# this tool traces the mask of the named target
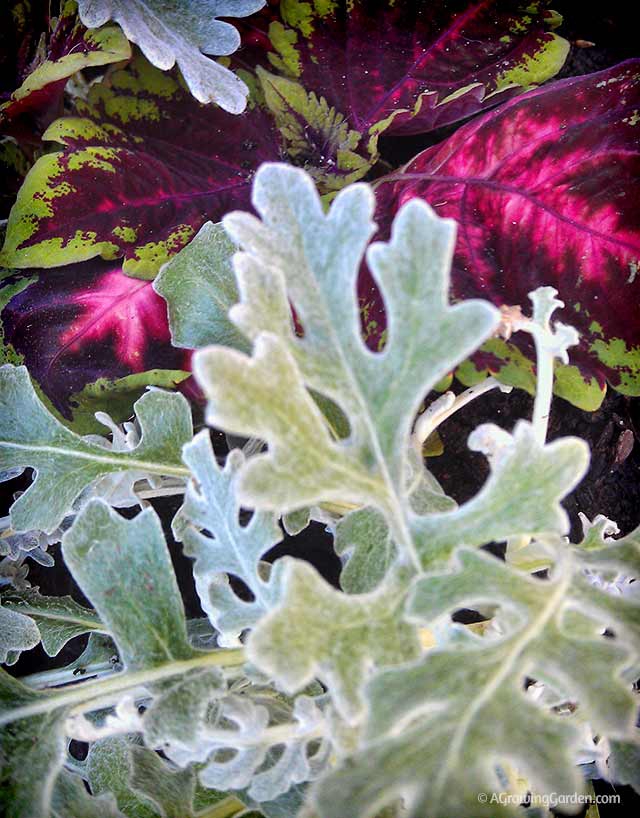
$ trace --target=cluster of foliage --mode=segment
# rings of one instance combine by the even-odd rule
[[[0,524],[0,661],[9,666],[38,644],[54,658],[70,640],[89,635],[86,649],[72,664],[19,679],[0,670],[0,812],[16,818],[294,818],[496,818],[516,814],[517,795],[583,792],[581,765],[640,790],[640,749],[634,681],[640,677],[640,532],[615,540],[615,523],[585,519],[583,541],[571,544],[562,500],[587,472],[589,449],[581,439],[545,440],[552,390],[586,409],[600,405],[607,382],[625,394],[640,394],[640,323],[633,318],[640,282],[637,167],[640,155],[640,60],[552,83],[570,51],[545,0],[462,2],[371,0],[59,0],[16,0],[8,5],[0,113],[0,162],[7,172],[6,235],[0,257],[0,480],[35,472]],[[468,445],[487,456],[491,474],[477,496],[458,506],[422,462],[425,443],[452,412],[491,389],[514,385],[536,394],[533,417],[508,432],[491,423],[474,430]],[[327,526],[343,566],[338,590],[303,560],[268,556],[286,532],[300,532],[314,520]],[[171,534],[189,558],[204,618],[188,621],[160,521],[149,500],[184,494]],[[89,603],[41,594],[27,579],[26,557],[51,566],[50,546],[59,542],[66,566]],[[195,430],[187,394],[206,407],[206,422],[240,446],[221,458],[206,426]],[[402,168],[388,165],[389,148],[419,134],[431,144]],[[455,374],[469,389],[422,403]],[[475,611],[476,625],[459,624],[461,610]],[[483,546],[507,543],[500,560]],[[86,743],[86,758],[71,751],[71,741]],[[510,804],[478,796],[508,792]],[[550,323],[556,309],[568,323]]]
[[[38,643],[55,656],[69,639],[89,632],[87,651],[71,666],[21,680],[0,674],[2,745],[1,804],[15,818],[235,816],[257,808],[266,817],[372,818],[376,816],[507,816],[516,808],[478,803],[479,792],[577,793],[584,789],[578,764],[585,756],[636,787],[640,749],[632,681],[640,675],[640,604],[632,578],[640,572],[640,533],[613,540],[608,519],[586,523],[583,542],[573,546],[560,500],[582,479],[588,464],[588,447],[576,437],[545,442],[554,364],[578,338],[574,329],[549,320],[559,302],[550,286],[533,292],[533,318],[514,317],[511,328],[531,334],[538,351],[538,388],[532,423],[521,420],[511,434],[490,423],[474,431],[468,445],[487,455],[492,473],[479,494],[458,507],[421,462],[422,440],[472,395],[446,393],[417,418],[425,393],[497,330],[501,313],[486,301],[448,302],[455,224],[415,198],[394,219],[390,241],[372,243],[374,197],[368,185],[353,184],[337,195],[327,214],[311,179],[303,170],[267,163],[256,173],[252,202],[259,217],[238,212],[211,226],[161,274],[160,285],[178,317],[176,333],[206,343],[194,356],[194,373],[207,398],[206,422],[249,441],[219,464],[206,427],[194,435],[189,404],[183,395],[153,388],[136,401],[136,420],[107,438],[78,435],[60,423],[38,399],[24,366],[0,368],[0,469],[35,468],[35,480],[11,507],[11,546],[29,549],[38,537],[61,537],[64,562],[93,607],[15,587],[2,595],[2,659],[9,663]],[[149,506],[128,520],[115,511],[168,491],[185,492],[171,530],[193,561],[193,575],[206,619],[187,622],[159,518]],[[263,557],[282,537],[279,520],[291,531],[320,519],[331,529],[344,564],[339,591],[307,563],[289,556],[268,564]],[[356,285],[363,254],[386,305],[388,333],[383,351],[370,351],[361,332]],[[461,609],[479,610],[482,626],[464,627],[452,618]],[[481,550],[490,541],[508,541],[506,560]],[[89,743],[82,763],[68,753],[70,738]],[[228,316],[209,293],[237,293]],[[491,377],[474,395],[499,384]],[[185,255],[191,276],[180,275]]]
[[[259,12],[260,0],[190,0],[171,4],[88,0],[62,3],[59,17],[44,31],[44,0],[13,3],[17,75],[0,112],[4,163],[10,165],[14,191],[29,167],[10,214],[0,262],[7,268],[0,298],[4,361],[26,364],[50,405],[78,432],[96,431],[94,412],[106,408],[120,421],[147,385],[170,387],[189,378],[191,354],[171,347],[165,304],[148,281],[210,220],[216,222],[234,208],[248,208],[252,176],[262,162],[284,160],[307,169],[327,202],[344,186],[366,176],[376,180],[380,238],[387,238],[392,217],[405,200],[416,196],[461,224],[453,270],[454,298],[485,297],[498,306],[526,304],[527,293],[542,283],[556,286],[567,307],[562,317],[582,333],[569,365],[558,365],[556,392],[584,409],[600,405],[607,381],[628,395],[640,393],[640,329],[633,312],[640,288],[637,167],[640,151],[638,62],[631,61],[595,74],[548,83],[564,65],[570,44],[556,32],[562,20],[543,0],[502,0],[394,3],[387,0],[273,0]],[[535,381],[532,347],[525,342],[493,339],[458,371],[467,386],[490,374],[533,393]],[[385,317],[380,295],[366,268],[359,278],[360,305],[370,348],[384,342]],[[433,145],[402,168],[388,172],[400,145],[417,134]],[[243,36],[233,26],[216,15],[251,15],[235,21]],[[140,48],[132,48],[114,22],[95,30],[111,17]],[[200,52],[228,55],[224,68]],[[472,116],[443,141],[432,143]]]

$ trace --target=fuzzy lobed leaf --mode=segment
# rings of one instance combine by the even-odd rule
[[[246,86],[232,71],[203,55],[229,55],[237,49],[241,39],[233,26],[218,17],[245,17],[260,9],[264,4],[264,0],[186,0],[168,3],[154,0],[78,0],[79,14],[85,25],[92,27],[100,26],[112,19],[120,24],[128,40],[136,43],[152,64],[165,71],[177,64],[193,96],[201,103],[215,102],[230,113],[239,114],[244,110],[248,91]]]
[[[14,611],[5,606],[3,597],[0,606],[0,663],[13,664],[19,657],[20,653],[36,646],[40,641],[40,632],[33,620],[20,612]]]
[[[181,464],[181,446],[193,437],[189,404],[183,396],[155,390],[145,393],[134,406],[142,434],[138,445],[126,452],[109,451],[102,446],[79,437],[65,427],[48,411],[37,397],[25,368],[6,365],[0,369],[0,470],[27,465],[37,470],[34,482],[15,502],[11,510],[12,527],[17,531],[40,530],[51,532],[58,526],[82,491],[97,480],[108,475],[128,471],[179,476],[186,476],[187,472]]]
[[[478,546],[523,535],[532,536],[548,533],[567,534],[569,530],[569,518],[559,503],[585,475],[589,464],[588,444],[577,438],[566,437],[542,446],[536,439],[532,424],[519,420],[511,436],[491,423],[479,427],[469,436],[470,447],[488,454],[492,472],[480,491],[470,500],[456,509],[413,518],[412,525],[416,546],[425,570],[444,564],[458,545]]]
[[[241,349],[248,349],[247,341],[228,318],[229,309],[238,299],[231,258],[237,248],[229,239],[221,224],[206,222],[191,242],[165,265],[153,284],[153,288],[167,303],[172,345],[188,349],[195,349],[214,343]]]
[[[209,660],[211,655],[194,650],[189,643],[184,609],[159,520],[150,508],[131,520],[125,520],[100,500],[93,500],[81,512],[63,539],[63,555],[77,583],[93,604],[116,642],[124,670],[103,681],[41,692],[32,690],[0,672],[0,737],[2,757],[0,800],[4,813],[19,818],[68,817],[121,818],[109,793],[113,793],[127,818],[131,815],[122,808],[119,787],[102,787],[98,778],[94,792],[105,796],[91,800],[83,787],[61,775],[68,738],[81,728],[93,735],[97,728],[81,714],[99,708],[104,718],[105,692],[115,690],[131,696],[145,688],[159,694],[170,679],[187,675]],[[134,785],[158,811],[132,814],[137,818],[162,815],[166,805],[173,802],[173,815],[179,816],[177,782],[193,787],[192,774],[179,774],[171,781],[164,763],[152,753],[159,763],[154,766],[145,755],[132,769]],[[136,706],[127,717],[139,723],[140,717]],[[76,705],[72,718],[68,718],[72,705]]]
[[[231,319],[255,341],[253,358],[223,347],[200,350],[194,358],[194,371],[209,400],[208,422],[233,432],[269,441],[269,452],[251,459],[239,476],[240,498],[251,506],[292,510],[324,500],[379,505],[388,512],[403,481],[410,426],[425,394],[443,375],[492,331],[497,314],[489,307],[476,301],[450,308],[446,300],[448,266],[453,240],[453,224],[435,221],[430,209],[411,206],[398,217],[391,244],[371,247],[368,256],[385,293],[390,319],[389,341],[382,354],[372,355],[362,340],[355,291],[357,272],[372,230],[372,195],[367,187],[357,184],[338,194],[326,216],[310,178],[299,170],[267,164],[255,176],[253,203],[263,222],[247,214],[230,214],[224,223],[233,239],[244,249],[235,262],[241,301],[231,312]],[[349,420],[349,438],[335,442],[307,386],[335,402]],[[300,339],[293,330],[289,301],[305,333]],[[427,321],[422,306],[430,304]]]
[[[28,589],[22,592],[12,591],[1,594],[2,610],[10,611],[27,619],[34,624],[38,633],[38,642],[42,641],[43,647],[48,656],[56,656],[69,640],[84,634],[102,631],[104,626],[93,611],[81,605],[69,596],[44,596],[35,589]]]
[[[63,554],[67,566],[115,640],[122,661],[128,670],[145,669],[166,662],[191,658],[194,654],[187,637],[186,622],[181,598],[159,520],[150,508],[128,522],[100,500],[91,500],[63,538]],[[107,540],[102,533],[108,529],[111,539]],[[95,564],[100,564],[100,572],[95,571]]]
[[[183,449],[183,458],[192,474],[183,505],[173,523],[173,530],[177,540],[182,542],[185,554],[194,559],[193,571],[198,595],[203,609],[219,634],[220,644],[235,644],[241,632],[252,626],[277,602],[279,590],[277,568],[265,579],[261,561],[266,552],[283,538],[275,516],[268,512],[255,512],[248,524],[242,525],[239,520],[240,508],[234,490],[234,480],[245,462],[240,450],[234,450],[228,455],[224,470],[220,469],[214,455],[208,431],[204,429]],[[229,584],[228,575],[240,580],[252,591],[252,602],[240,599]]]
[[[581,557],[561,543],[556,569],[546,581],[517,572],[488,554],[459,548],[451,571],[417,577],[407,608],[410,620],[433,623],[459,609],[499,604],[505,626],[498,637],[480,639],[469,635],[448,647],[435,648],[413,665],[381,672],[368,686],[369,715],[367,731],[361,750],[343,767],[323,780],[315,794],[322,816],[373,816],[379,808],[403,796],[410,816],[429,815],[491,816],[515,814],[509,806],[479,800],[478,794],[503,791],[496,770],[501,763],[515,765],[534,792],[576,793],[584,786],[574,761],[581,742],[580,724],[585,719],[597,733],[623,739],[633,734],[636,705],[629,688],[619,677],[632,652],[637,651],[640,630],[639,605],[596,590],[585,579]],[[577,705],[578,717],[562,716],[538,705],[525,691],[527,677],[543,680],[560,702],[568,700]],[[615,543],[600,554],[602,567],[619,563]],[[579,612],[584,618],[584,629],[576,635],[567,624],[568,615]],[[616,639],[605,639],[602,625],[616,629]],[[624,544],[637,550],[637,535]]]
[[[312,567],[301,561],[285,558],[282,562],[282,593],[280,605],[261,619],[251,634],[247,648],[249,658],[263,671],[273,676],[286,692],[293,694],[318,677],[327,685],[338,711],[347,721],[355,723],[363,710],[361,686],[373,667],[382,667],[407,661],[419,654],[419,645],[416,630],[400,618],[402,595],[397,583],[390,583],[368,594],[348,595],[334,589]]]
[[[122,814],[128,818],[193,818],[194,814],[192,807],[195,793],[195,775],[193,770],[183,771],[173,771],[152,751],[126,737],[114,736],[92,743],[88,757],[86,769],[88,780],[93,792],[99,794],[108,794],[115,799]]]
[[[62,768],[66,747],[64,731],[65,709],[54,706],[37,719],[15,717],[14,713],[24,707],[43,700],[47,695],[34,692],[0,669],[0,812],[13,818],[41,818],[48,815],[56,780]]]

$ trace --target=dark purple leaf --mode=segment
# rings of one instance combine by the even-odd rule
[[[297,82],[345,116],[350,127],[368,139],[385,130],[396,133],[424,133],[474,114],[554,76],[565,62],[570,44],[550,30],[560,24],[561,16],[549,11],[547,1],[485,0],[481,2],[417,0],[411,3],[387,0],[342,0],[310,4],[301,0],[272,1],[269,8],[245,23],[244,49],[238,56],[252,66],[267,50],[268,64],[279,73]]]
[[[99,66],[127,59],[132,55],[128,40],[117,26],[109,26],[96,30],[88,30],[80,23],[75,2],[63,0],[59,3],[51,3],[40,0],[17,0],[0,12],[1,38],[7,68],[0,89],[0,126],[4,131],[31,141],[61,112],[64,88],[68,79],[79,70],[92,66]]]
[[[140,393],[147,383],[171,385],[187,376],[180,371],[189,367],[189,354],[171,347],[165,301],[154,292],[151,282],[132,278],[123,274],[118,264],[97,259],[82,263],[43,271],[35,271],[35,281],[21,291],[10,278],[4,288],[13,287],[13,294],[1,313],[5,345],[28,366],[31,375],[56,408],[69,419],[81,409],[84,415],[97,409],[101,391],[111,401],[118,397],[130,405],[131,394]]]
[[[61,142],[65,150],[41,157],[28,176],[10,216],[6,242],[1,259],[6,266],[50,267],[99,256],[109,259],[125,257],[124,271],[143,277],[153,277],[161,264],[188,242],[206,220],[219,221],[228,210],[248,207],[252,173],[262,161],[280,158],[280,138],[269,114],[257,107],[236,117],[212,105],[203,105],[194,100],[173,74],[163,73],[139,57],[126,70],[113,73],[109,84],[94,85],[89,103],[78,102],[78,117],[59,119],[48,130],[44,138]]]
[[[453,275],[454,295],[459,298],[484,297],[499,305],[518,305],[529,312],[528,292],[541,285],[553,285],[567,306],[557,318],[576,327],[581,334],[580,346],[570,351],[571,361],[581,369],[564,372],[558,390],[579,405],[592,405],[606,380],[625,394],[640,395],[640,185],[640,60],[632,60],[597,74],[565,80],[530,92],[463,126],[446,141],[421,153],[401,172],[379,187],[379,224],[388,224],[395,211],[413,196],[427,200],[440,216],[454,218],[459,224]],[[511,345],[497,339],[489,343],[478,365],[496,371],[510,365],[512,379],[531,377],[532,364]],[[377,322],[372,335],[379,335],[383,322],[380,304],[365,277],[361,284],[363,301],[369,304],[368,320]]]

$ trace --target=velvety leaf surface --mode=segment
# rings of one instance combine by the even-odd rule
[[[213,343],[248,350],[248,342],[228,318],[229,309],[239,300],[231,259],[237,248],[229,238],[221,224],[205,223],[192,241],[163,267],[153,285],[154,290],[167,301],[172,345],[193,350]]]
[[[290,793],[295,803],[295,785],[311,780],[317,777],[325,766],[329,756],[328,745],[321,739],[326,729],[322,712],[311,697],[300,695],[291,706],[284,703],[279,695],[231,696],[221,701],[220,720],[233,725],[231,729],[212,729],[203,732],[203,738],[213,749],[237,746],[235,753],[213,753],[205,767],[200,770],[199,779],[206,787],[239,789],[241,799],[247,798],[249,804],[259,803],[262,811],[262,803],[276,802]],[[270,730],[270,724],[281,729]],[[265,816],[272,814],[265,809]]]
[[[23,616],[36,624],[45,652],[50,656],[56,656],[69,640],[83,634],[104,631],[104,627],[94,611],[82,606],[69,596],[43,596],[35,589],[31,588],[21,592],[10,591],[2,595],[1,600],[3,609]]]
[[[18,37],[23,31],[22,54],[33,52],[32,59],[27,63],[15,62],[19,81],[7,100],[0,105],[0,129],[15,128],[15,121],[26,114],[30,115],[28,123],[23,123],[22,131],[27,130],[35,124],[38,128],[60,114],[64,86],[71,75],[84,68],[103,65],[128,59],[131,55],[129,43],[118,27],[108,26],[99,30],[87,30],[78,19],[76,3],[69,0],[62,0],[58,15],[49,18],[43,7],[51,4],[35,1],[13,3],[12,22],[6,21]]]
[[[153,290],[150,282],[133,279],[122,273],[120,265],[93,259],[83,263],[33,273],[38,279],[11,297],[0,313],[4,334],[4,341],[28,367],[31,376],[57,409],[67,418],[81,424],[85,416],[89,421],[94,411],[105,408],[117,421],[128,415],[131,404],[148,384],[170,387],[186,376],[187,356],[171,346],[165,303]],[[10,279],[4,288],[14,287],[14,279]],[[125,408],[120,410],[118,398]]]
[[[38,628],[32,619],[18,612],[12,610],[4,605],[4,598],[0,602],[0,663],[14,664],[22,651],[28,650],[36,646],[40,641],[40,634]]]
[[[322,500],[375,505],[393,517],[407,478],[407,455],[411,425],[425,394],[450,369],[449,363],[466,357],[494,328],[497,316],[489,304],[473,301],[452,308],[448,303],[448,267],[454,239],[453,223],[437,219],[428,207],[414,202],[397,216],[391,243],[372,245],[367,252],[389,305],[393,330],[383,353],[374,355],[363,344],[355,291],[356,277],[372,230],[372,193],[365,185],[353,185],[337,194],[327,215],[308,174],[282,165],[265,165],[257,173],[252,202],[263,220],[241,213],[229,214],[223,223],[244,251],[234,261],[241,299],[230,314],[236,325],[255,341],[252,358],[229,348],[213,347],[196,352],[194,370],[209,400],[208,421],[228,431],[268,440],[269,451],[251,458],[239,474],[240,498],[250,506],[291,511]],[[349,419],[349,438],[335,441],[307,386],[335,402]],[[289,304],[293,305],[305,336],[295,334]]]
[[[78,516],[71,530],[64,535],[62,548],[65,562],[83,591],[90,599],[115,640],[121,659],[128,670],[144,669],[173,660],[189,659],[195,654],[188,641],[184,608],[159,520],[152,509],[147,509],[132,520],[126,520],[101,500],[92,500]],[[108,541],[101,533],[106,528],[112,537]],[[122,570],[126,562],[126,581]],[[95,570],[98,563],[101,570]]]
[[[161,264],[183,247],[207,220],[219,221],[226,212],[248,202],[251,174],[262,161],[280,157],[280,137],[268,113],[256,106],[242,116],[233,116],[212,105],[198,104],[172,74],[164,74],[139,56],[127,69],[112,74],[109,84],[93,85],[88,102],[77,101],[78,116],[58,120],[47,131],[44,138],[64,144],[64,150],[41,157],[28,175],[13,208],[1,259],[8,266],[53,267],[98,256],[113,259],[125,256],[124,271],[142,277],[154,277]]]
[[[401,663],[416,657],[420,653],[416,630],[399,616],[402,595],[394,584],[390,583],[369,594],[347,595],[333,588],[308,563],[284,557],[282,575],[282,597],[280,605],[262,619],[251,633],[247,649],[249,658],[263,671],[273,676],[286,692],[293,694],[317,677],[326,684],[340,714],[347,720],[355,723],[364,706],[360,688],[371,668]]]
[[[78,0],[79,13],[86,26],[100,26],[111,19],[119,23],[128,39],[137,44],[152,64],[165,71],[177,63],[191,92],[200,103],[214,102],[233,114],[240,114],[245,109],[248,87],[227,68],[203,55],[230,55],[240,46],[240,36],[233,26],[218,17],[242,17],[252,14],[264,5],[265,0],[186,0],[168,3],[164,0]]]
[[[543,445],[538,442],[531,424],[525,421],[518,421],[512,435],[492,424],[486,424],[477,428],[469,438],[469,447],[489,455],[491,474],[482,488],[472,499],[454,510],[438,512],[413,519],[413,529],[418,551],[426,571],[447,561],[457,545],[481,546],[493,541],[504,541],[517,536],[554,532],[568,534],[569,519],[560,502],[578,483],[587,471],[589,460],[588,446],[580,438],[568,437]]]
[[[64,732],[65,709],[53,707],[38,718],[16,718],[15,712],[47,698],[47,694],[35,692],[7,674],[4,670],[0,670],[0,814],[17,818],[41,818],[48,815],[54,785],[63,763],[66,747]]]
[[[203,609],[218,632],[221,645],[236,643],[241,632],[255,624],[277,601],[279,588],[275,568],[268,579],[264,577],[264,566],[261,561],[266,552],[282,540],[282,533],[272,513],[255,512],[247,525],[240,525],[240,508],[235,495],[234,480],[244,461],[242,453],[236,449],[230,453],[223,470],[217,465],[208,430],[204,430],[183,448],[183,458],[192,475],[185,497],[185,501],[172,525],[176,539],[183,543],[185,554],[194,559],[193,571],[198,595]],[[228,581],[229,574],[246,584],[253,596],[253,601],[242,600],[234,591]]]
[[[570,351],[570,361],[581,369],[583,379],[570,372],[562,385],[562,394],[580,404],[581,394],[608,381],[625,394],[640,395],[640,316],[637,305],[640,292],[640,232],[637,216],[640,205],[640,189],[637,184],[640,163],[640,61],[630,61],[597,74],[565,80],[531,92],[466,125],[441,144],[422,152],[409,164],[390,194],[394,201],[386,217],[408,200],[418,196],[431,204],[439,214],[456,219],[460,225],[452,276],[454,294],[459,298],[481,295],[499,305],[528,305],[527,293],[538,285],[553,285],[568,307],[558,316],[581,331],[580,345]],[[477,359],[479,368],[498,372],[507,363],[530,378],[525,357],[499,339],[488,342],[487,354]],[[389,208],[388,191],[382,191],[382,209]]]
[[[155,390],[145,393],[134,405],[141,432],[138,444],[125,451],[113,451],[93,441],[84,439],[70,431],[51,414],[37,397],[25,368],[6,365],[0,368],[0,471],[20,465],[33,467],[36,472],[35,480],[11,507],[11,525],[17,531],[40,530],[51,532],[58,526],[82,491],[99,479],[114,473],[133,472],[187,476],[189,472],[182,466],[181,447],[192,438],[191,410],[184,396]]]
[[[195,792],[195,773],[191,770],[174,771],[170,769],[156,753],[123,737],[115,736],[99,740],[92,744],[87,760],[87,775],[93,793],[109,794],[116,800],[119,808],[127,818],[193,818],[194,813],[191,807]]]
[[[190,646],[182,601],[159,519],[150,507],[131,520],[124,519],[100,500],[93,500],[80,512],[71,528],[64,535],[62,548],[64,559],[80,588],[86,594],[113,636],[124,668],[103,679],[37,693],[0,671],[0,745],[2,763],[0,773],[0,806],[2,814],[17,818],[120,818],[109,792],[95,801],[82,797],[76,786],[58,778],[66,753],[68,738],[84,731],[89,737],[111,729],[103,708],[116,703],[116,729],[140,731],[140,714],[132,702],[143,689],[147,696],[161,690],[168,680],[179,676],[191,679],[198,668],[243,661],[242,652],[201,652]],[[192,776],[180,773],[170,777],[159,757],[151,753],[158,764],[149,763],[149,750],[142,759],[133,757],[131,785],[152,808],[151,813],[130,813],[137,818],[182,816],[175,799],[194,791]],[[87,718],[82,714],[98,710],[100,715]],[[175,700],[176,706],[187,706],[183,701]],[[200,801],[203,807],[208,803],[205,795]],[[120,791],[114,792],[120,806]]]
[[[425,0],[399,3],[388,0],[322,0],[312,3],[301,0],[272,0],[269,10],[251,20],[245,35],[245,52],[239,55],[251,63],[262,50],[269,47],[268,59],[272,66],[344,116],[350,128],[367,139],[387,129],[396,133],[424,133],[474,114],[555,75],[567,56],[569,44],[551,31],[562,19],[547,9],[547,2],[518,3],[511,0],[441,3]]]
[[[51,818],[128,818],[119,811],[114,800],[111,796],[94,797],[88,793],[83,779],[78,775],[63,770],[57,779],[52,798],[51,809]]]
[[[407,607],[410,620],[436,624],[460,609],[499,605],[498,621],[510,623],[495,636],[479,638],[463,631],[457,640],[429,651],[417,663],[383,671],[368,685],[369,722],[362,748],[335,772],[325,778],[316,792],[322,816],[371,818],[383,806],[402,796],[410,818],[421,816],[475,818],[519,815],[515,807],[480,800],[478,794],[504,791],[496,768],[506,760],[516,767],[534,793],[580,793],[584,784],[575,760],[581,749],[581,727],[585,721],[601,736],[621,738],[634,736],[637,705],[629,685],[622,680],[622,672],[636,651],[640,636],[638,603],[597,589],[586,580],[580,556],[560,541],[556,551],[557,566],[544,581],[516,571],[494,557],[481,552],[459,549],[451,571],[418,577]],[[570,701],[581,716],[561,715],[526,694],[526,676],[541,680],[559,702]],[[615,543],[600,552],[604,571],[618,566],[621,556]],[[633,535],[621,548],[636,550],[632,564],[638,562],[637,540]],[[578,635],[567,623],[571,616],[583,617]],[[603,636],[606,625],[616,632],[615,640]],[[606,680],[607,696],[601,694]]]

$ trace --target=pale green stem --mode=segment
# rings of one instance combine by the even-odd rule
[[[504,392],[510,392],[512,388],[501,383],[491,375],[482,382],[469,388],[457,396],[451,397],[454,393],[448,392],[439,398],[418,418],[415,428],[414,437],[421,446],[438,426],[470,402],[495,388],[499,388]]]
[[[77,668],[66,668],[56,669],[35,673],[21,678],[20,681],[24,684],[35,689],[41,689],[55,687],[66,684],[70,682],[75,682],[92,680],[111,675],[117,672],[114,667],[113,663],[107,661],[88,665],[83,668],[84,673],[74,673]]]
[[[231,818],[244,812],[248,808],[241,801],[233,796],[229,796],[208,808],[203,811],[197,813],[197,818]]]
[[[135,495],[141,499],[152,499],[157,497],[181,495],[185,493],[186,486],[180,487],[172,487],[153,489],[153,488],[141,490],[135,490]]]
[[[177,676],[181,676],[197,669],[216,666],[221,667],[242,665],[245,661],[243,648],[221,649],[199,655],[187,660],[179,660],[146,670],[117,673],[110,677],[95,681],[78,684],[68,688],[63,688],[30,703],[0,713],[0,726],[22,719],[46,713],[58,708],[69,707],[76,707],[78,712],[105,707],[118,700],[120,694],[128,690],[147,686],[154,683]]]
[[[163,476],[185,478],[190,477],[190,471],[186,467],[172,465],[150,461],[137,460],[118,453],[111,453],[107,450],[88,453],[56,446],[25,444],[16,443],[12,441],[3,441],[2,446],[9,449],[24,450],[30,453],[36,451],[44,454],[61,455],[66,455],[78,461],[84,460],[103,464],[107,466],[114,466],[119,470],[130,470],[142,471]]]
[[[537,376],[532,423],[537,441],[543,446],[546,441],[553,390],[554,368],[554,353],[539,332],[532,332],[536,348],[537,362]]]

